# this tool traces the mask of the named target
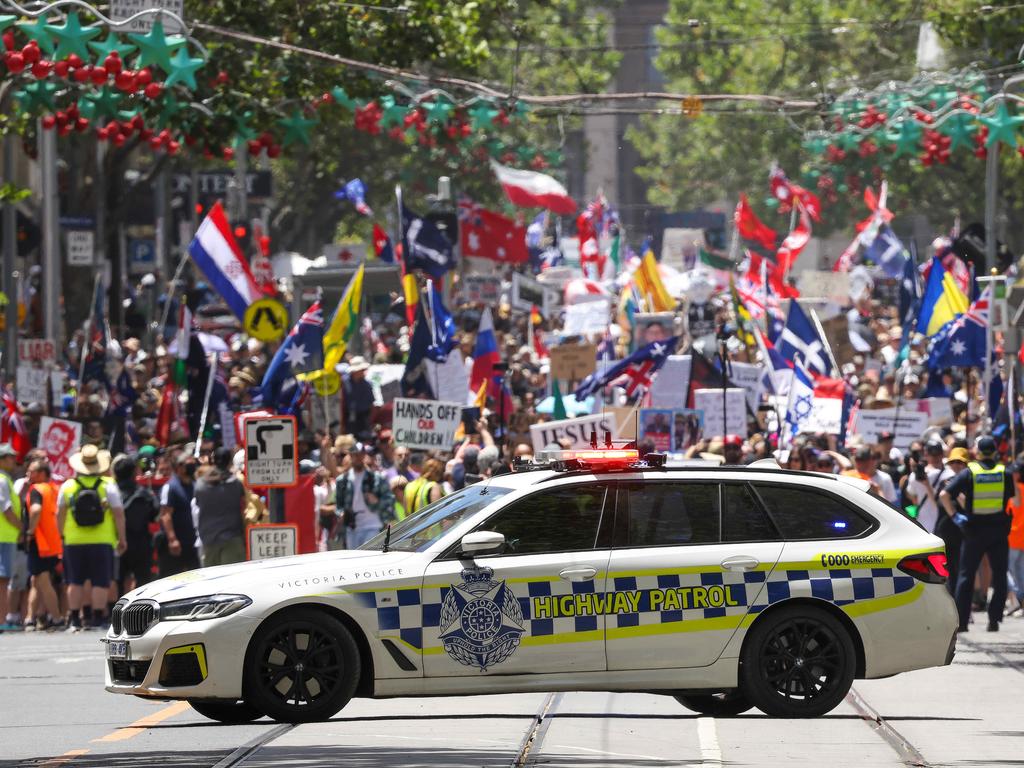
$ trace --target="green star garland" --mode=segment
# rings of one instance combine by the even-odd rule
[[[105,40],[97,42],[89,42],[88,46],[96,53],[98,61],[102,63],[111,53],[117,53],[123,60],[136,51],[136,46],[122,41],[116,33],[110,32]]]
[[[120,107],[121,95],[117,90],[109,86],[104,86],[84,96],[83,115],[90,119],[115,117]]]
[[[990,129],[986,142],[986,147],[990,147],[998,141],[1005,143],[1012,147],[1016,147],[1018,143],[1017,129],[1024,121],[1024,116],[1010,114],[1005,102],[1000,102],[994,115],[987,117],[983,116],[978,119]]]
[[[84,60],[90,59],[90,55],[87,43],[101,34],[101,28],[94,26],[82,27],[77,12],[72,12],[67,15],[64,25],[57,27],[51,27],[53,35],[57,38],[58,44],[54,56],[55,60],[61,60],[72,54],[76,54]]]
[[[31,22],[19,22],[17,25],[21,32],[30,39],[36,41],[40,49],[49,56],[52,56],[54,49],[52,38],[55,30],[54,26],[47,23],[45,17],[39,17]]]
[[[346,90],[339,86],[337,86],[331,89],[331,94],[337,104],[350,111],[353,111],[357,105],[355,100],[347,94]]]
[[[493,123],[494,118],[498,115],[498,110],[494,108],[486,102],[481,101],[468,111],[474,131],[482,132],[487,130]]]
[[[915,118],[905,117],[898,123],[897,131],[886,133],[886,138],[895,144],[895,150],[893,157],[899,157],[905,154],[912,154],[917,151],[924,130]]]
[[[440,124],[446,123],[454,105],[444,99],[439,97],[432,102],[425,103],[421,105],[425,110],[428,121],[433,123]]]
[[[380,106],[382,110],[382,115],[380,121],[381,128],[389,128],[403,125],[405,116],[407,113],[407,108],[397,104],[393,96],[387,95],[380,99]]]
[[[249,121],[252,119],[253,115],[252,111],[246,111],[234,116],[233,120],[235,124],[235,134],[241,141],[248,141],[257,137],[257,132],[249,125]]]
[[[129,38],[137,45],[140,53],[136,65],[139,69],[154,64],[168,74],[172,72],[171,54],[185,44],[185,39],[179,36],[165,37],[162,23],[158,20],[154,24],[150,32],[144,35],[140,34],[130,34]]]
[[[978,130],[976,119],[971,113],[957,111],[951,114],[941,123],[937,130],[950,138],[950,151],[954,151],[962,147],[971,147],[973,143],[973,136]]]
[[[18,94],[18,99],[26,111],[33,111],[37,107],[42,107],[52,112],[56,110],[54,96],[58,88],[57,84],[49,81],[37,81],[27,84]]]
[[[318,124],[318,120],[304,117],[301,110],[296,109],[290,117],[279,120],[278,124],[284,128],[283,146],[287,146],[297,141],[307,146],[310,144],[309,132],[312,127]]]
[[[195,72],[206,63],[202,58],[190,58],[186,48],[182,46],[171,61],[168,76],[165,81],[165,86],[169,88],[178,83],[182,83],[190,90],[195,90],[197,86]]]

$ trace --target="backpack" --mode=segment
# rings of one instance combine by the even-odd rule
[[[74,481],[78,489],[72,500],[71,507],[71,513],[76,524],[80,527],[93,527],[102,523],[105,516],[105,510],[103,502],[98,490],[101,481],[94,486],[86,486],[76,477]]]
[[[142,486],[136,486],[134,490],[124,501],[124,508],[126,524],[126,533],[130,535],[143,536],[149,536],[149,524],[155,519],[158,509],[154,495],[149,489]]]

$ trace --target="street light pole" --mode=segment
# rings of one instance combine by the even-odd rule
[[[43,300],[44,332],[45,338],[52,339],[59,349],[63,345],[60,298],[62,291],[58,193],[56,131],[44,129],[41,118],[37,127],[41,171],[43,235],[43,271],[44,287]]]
[[[17,217],[15,203],[8,199],[3,209],[2,276],[2,290],[6,296],[3,369],[7,380],[13,380],[16,374],[17,348],[17,318],[18,312],[17,277],[15,268],[17,251],[17,241],[16,237]],[[4,178],[13,183],[14,175],[14,134],[8,133],[3,139]]]

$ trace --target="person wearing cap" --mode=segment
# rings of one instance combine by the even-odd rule
[[[960,528],[949,515],[942,508],[935,532],[944,541],[947,560],[947,571],[949,575],[946,581],[947,591],[955,598],[956,585],[959,572],[960,556],[963,540],[963,534]],[[960,447],[955,447],[950,450],[949,457],[946,461],[946,466],[952,473],[951,477],[944,481],[943,488],[958,474],[967,468],[970,457],[966,448]],[[962,514],[958,504],[954,498],[954,504],[958,514]]]
[[[174,474],[161,489],[159,518],[163,534],[162,541],[158,541],[158,569],[161,578],[200,568],[200,563],[195,541],[196,535],[191,508],[195,478],[198,468],[198,460],[188,451],[183,450],[176,455],[172,462]]]
[[[1007,513],[1007,505],[1012,500],[1015,505],[1021,504],[1021,493],[1012,472],[1000,462],[995,441],[991,436],[981,436],[976,443],[977,461],[968,462],[967,468],[957,474],[940,494],[940,500],[947,515],[953,519],[957,512],[952,501],[962,499],[961,505],[965,519],[963,526],[963,540],[955,596],[959,617],[959,631],[967,631],[970,618],[971,604],[976,573],[983,557],[987,554],[992,573],[992,597],[988,605],[988,631],[998,631],[1003,615],[1007,595],[1008,539],[1011,517]]]
[[[869,446],[863,445],[858,447],[854,455],[854,469],[842,471],[842,475],[861,479],[871,483],[871,492],[884,496],[882,489],[877,481],[877,473],[874,450]]]
[[[5,619],[1,630],[12,630],[16,628],[6,621],[9,613],[8,598],[8,587],[13,574],[17,547],[22,528],[22,505],[14,486],[12,475],[17,465],[17,454],[10,444],[0,444],[0,618]]]
[[[98,628],[104,625],[108,589],[114,577],[114,553],[121,554],[127,549],[125,522],[122,500],[117,485],[104,476],[111,467],[110,453],[93,445],[85,445],[68,460],[74,476],[63,483],[58,493],[58,527],[64,538],[63,554],[69,612],[68,629],[75,632],[83,627],[78,613],[85,606],[84,584],[91,582],[91,627]],[[86,509],[98,501],[100,515],[86,514]],[[100,522],[90,522],[98,516]]]
[[[917,520],[928,532],[935,532],[940,520],[938,496],[948,480],[955,476],[955,472],[943,463],[944,445],[937,439],[931,439],[924,446],[924,462],[912,456],[908,460],[909,478],[906,485],[906,494],[918,507]]]
[[[723,441],[723,465],[730,465],[735,466],[744,464],[743,457],[743,440],[739,435],[731,434],[727,434]]]
[[[354,435],[360,440],[371,436],[370,417],[374,401],[373,387],[366,379],[366,374],[370,366],[363,356],[354,356],[349,362],[347,375],[344,379],[344,406],[346,431]]]
[[[366,464],[367,449],[362,443],[358,442],[351,447],[349,454],[349,468],[338,476],[335,487],[336,514],[342,516],[343,526],[336,526],[335,539],[344,534],[347,548],[356,549],[381,531],[384,525],[394,521],[394,498],[389,484],[383,473],[377,472]]]

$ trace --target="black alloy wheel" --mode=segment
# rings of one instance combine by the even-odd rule
[[[272,617],[260,627],[250,644],[246,660],[245,695],[246,702],[276,720],[288,722],[314,722],[328,719],[346,705],[354,693],[360,674],[360,660],[357,646],[347,628],[334,616],[312,609],[300,608],[286,611]]]
[[[678,694],[674,696],[678,702],[688,709],[703,715],[716,716],[734,716],[747,711],[754,706],[741,690],[734,690],[717,693],[701,694]]]
[[[263,716],[263,712],[244,702],[217,701],[211,700],[188,700],[188,702],[196,712],[210,719],[226,724],[242,724],[251,722]]]
[[[847,695],[853,680],[856,656],[853,643],[845,627],[834,617],[822,610],[811,607],[795,606],[773,612],[754,624],[744,645],[741,671],[742,689],[752,703],[767,714],[780,717],[816,717],[831,711]]]

